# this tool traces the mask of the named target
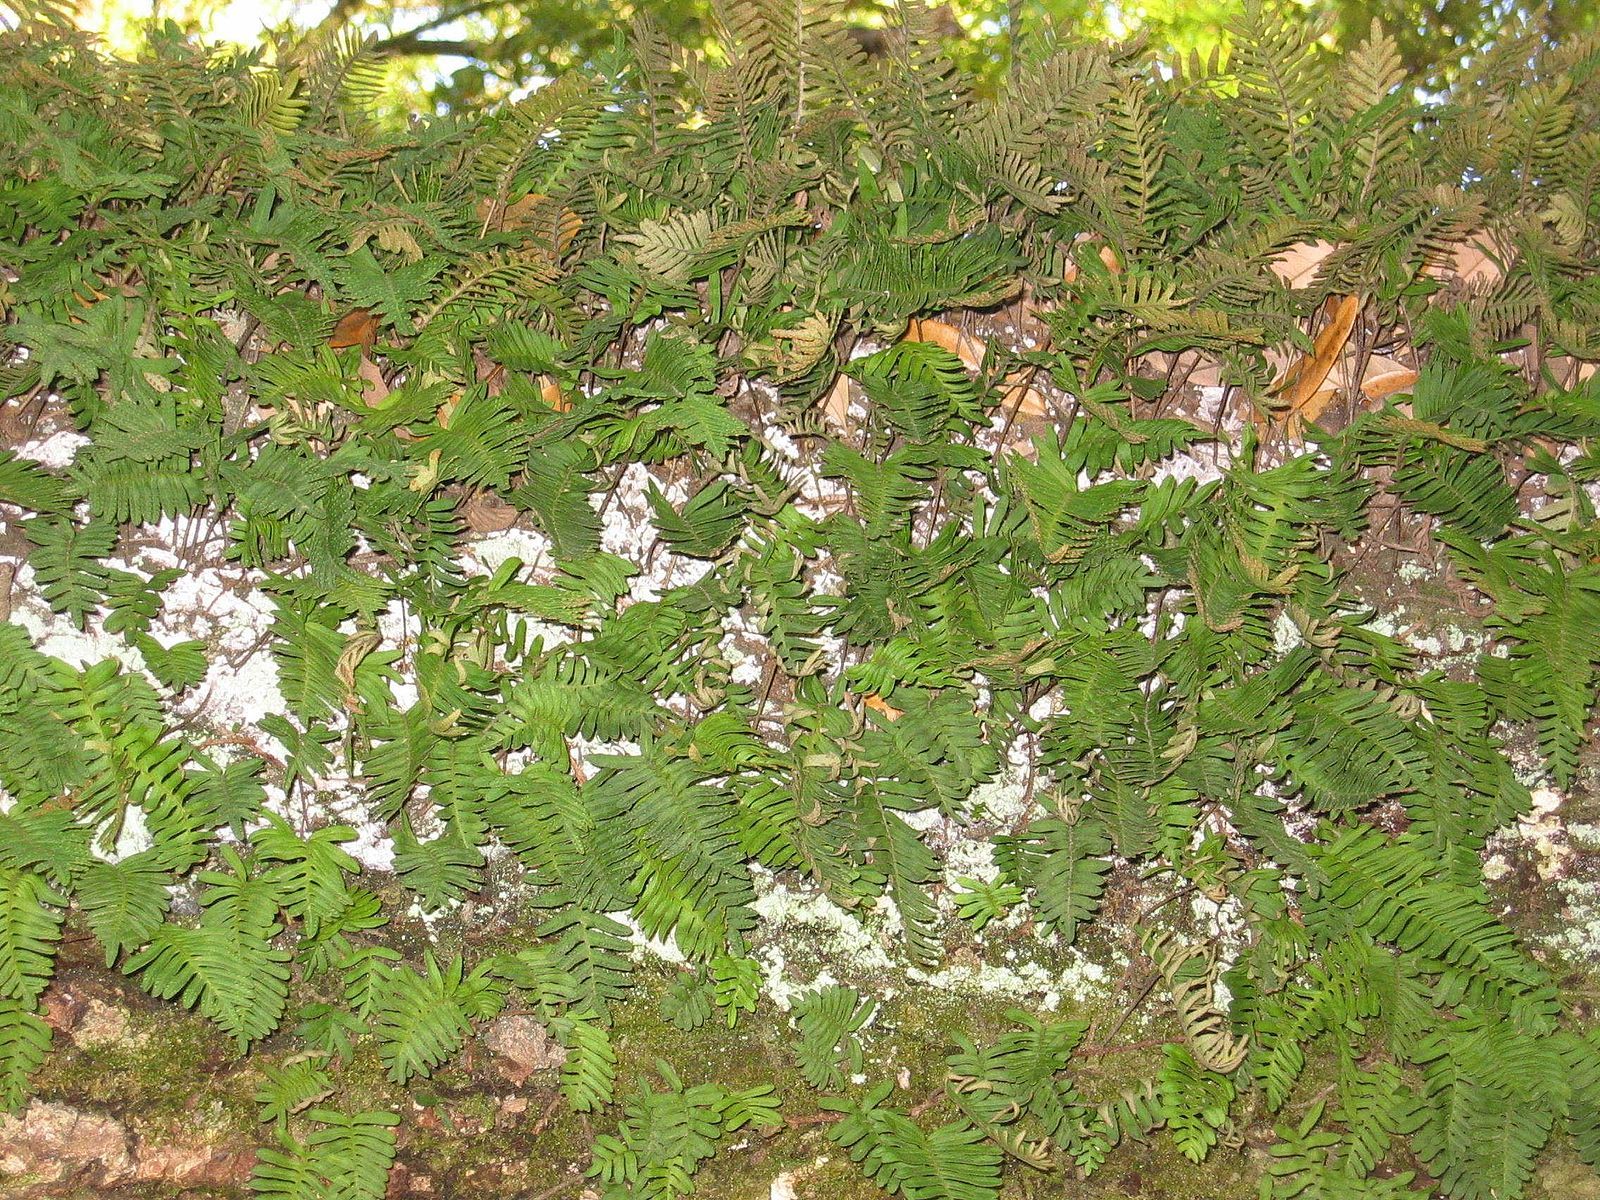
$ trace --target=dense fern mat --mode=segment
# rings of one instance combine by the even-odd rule
[[[909,1199],[986,1200],[1042,1172],[1095,1173],[1129,1140],[1166,1139],[1192,1161],[1238,1150],[1243,1121],[1276,1123],[1262,1196],[1514,1198],[1556,1149],[1600,1164],[1600,1038],[1487,904],[1482,847],[1530,804],[1503,739],[1531,729],[1547,781],[1569,785],[1583,751],[1600,659],[1600,534],[1592,501],[1600,390],[1585,364],[1600,355],[1600,46],[1543,47],[1509,33],[1456,97],[1417,103],[1382,33],[1341,59],[1246,15],[1227,61],[1158,68],[1134,49],[1030,39],[1000,100],[978,102],[909,9],[895,53],[868,65],[824,11],[757,1],[725,9],[720,56],[685,55],[640,24],[627,46],[491,115],[422,120],[397,137],[366,124],[375,66],[353,43],[217,56],[160,32],[138,62],[105,60],[75,33],[27,21],[0,46],[0,383],[13,422],[53,405],[89,440],[66,470],[0,450],[0,502],[27,547],[23,581],[73,624],[125,641],[127,654],[79,669],[43,653],[20,624],[0,630],[0,1104],[21,1107],[52,1040],[40,1006],[66,929],[98,941],[107,967],[212,1021],[242,1055],[274,1035],[303,1056],[269,1074],[253,1191],[267,1197],[381,1197],[404,1125],[340,1101],[341,1064],[371,1046],[396,1086],[423,1082],[507,1007],[539,1015],[566,1049],[565,1101],[595,1122],[589,1183],[605,1197],[688,1195],[698,1167],[746,1132],[805,1117],[881,1188]],[[771,1084],[737,1090],[694,1076],[696,1029],[766,1006],[752,954],[757,877],[811,887],[851,911],[890,901],[911,963],[942,964],[940,832],[980,827],[972,796],[1011,763],[1031,778],[1037,811],[992,835],[993,878],[972,879],[957,908],[975,926],[1021,911],[1069,944],[1095,925],[1108,878],[1141,872],[1161,896],[1207,896],[1243,923],[1238,947],[1222,955],[1168,904],[1145,912],[1139,956],[1171,1033],[1137,1088],[1099,1095],[1081,1068],[1087,1023],[1026,1010],[953,1048],[943,1093],[916,1104],[861,1049],[872,987],[821,986],[796,1003],[794,1072],[815,1089],[808,1113],[785,1113]],[[269,639],[285,709],[231,739],[174,719],[215,650],[151,636],[174,574],[129,571],[121,552],[174,520],[212,531],[277,608]],[[286,820],[342,770],[392,836],[403,903],[431,913],[479,892],[488,867],[514,866],[540,921],[524,940],[481,953],[403,954],[383,940],[392,909],[348,849],[352,828]],[[1397,519],[1427,524],[1449,572],[1484,603],[1492,648],[1449,676],[1375,629],[1345,567]],[[633,932],[674,944],[686,963],[664,1010],[683,1030],[684,1055],[647,1083],[618,1079],[609,1023],[634,984]],[[542,560],[466,572],[462,547],[497,518],[541,538]],[[965,357],[907,322],[964,323],[1004,313],[1036,330]],[[603,515],[644,471],[651,539],[603,551]],[[1410,386],[1374,400],[1350,383],[1379,352],[1414,370]],[[1328,373],[1333,311],[1343,311],[1354,371]],[[1470,280],[1446,266],[1474,237],[1494,251]],[[1272,264],[1316,245],[1326,252],[1291,285]],[[1214,419],[1198,420],[1191,375],[1224,389]],[[724,651],[732,627],[760,646],[753,672]],[[1226,468],[1208,479],[1172,467],[1216,448]],[[1341,394],[1322,416],[1300,402],[1326,375]]]

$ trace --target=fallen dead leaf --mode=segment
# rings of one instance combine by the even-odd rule
[[[495,200],[486,197],[477,201],[476,212],[481,221],[503,231],[533,230],[547,235],[551,248],[558,253],[564,250],[582,229],[582,218],[568,207],[556,208],[557,203],[543,193],[531,193],[501,207]]]
[[[936,345],[956,355],[969,370],[977,371],[981,364],[984,347],[978,341],[955,326],[941,320],[930,318],[911,318],[904,340]]]
[[[1456,245],[1449,256],[1429,267],[1426,273],[1436,278],[1454,277],[1464,283],[1476,286],[1487,286],[1498,282],[1503,276],[1503,270],[1499,264],[1510,260],[1512,251],[1486,230],[1475,233]]]
[[[1310,286],[1320,265],[1335,249],[1334,244],[1321,240],[1294,244],[1283,251],[1270,265],[1271,270],[1290,287],[1298,289]]]
[[[847,375],[840,373],[832,387],[822,400],[821,409],[825,418],[838,428],[848,428],[851,380]]]
[[[1319,408],[1314,402],[1324,393],[1322,387],[1348,341],[1361,307],[1360,299],[1353,296],[1330,296],[1323,308],[1327,318],[1315,338],[1313,352],[1296,360],[1269,389],[1269,393],[1281,398],[1284,404],[1283,420],[1316,420],[1328,401],[1324,400]]]
[[[1086,232],[1077,235],[1074,239],[1074,256],[1077,252],[1077,248],[1090,245],[1098,245],[1098,257],[1111,275],[1120,275],[1123,271],[1123,267],[1115,251],[1095,234]],[[1069,285],[1075,282],[1080,273],[1076,262],[1069,254],[1069,263],[1063,275],[1063,282]]]
[[[335,325],[328,341],[329,348],[338,349],[360,346],[364,353],[369,352],[376,342],[379,322],[369,309],[362,307],[352,309],[339,319]]]
[[[956,355],[969,370],[976,372],[981,368],[985,347],[978,339],[947,322],[931,318],[914,318],[909,322],[905,340],[934,344]],[[1015,408],[1018,417],[1041,417],[1048,414],[1049,408],[1044,396],[1030,385],[1033,373],[1030,369],[1011,373],[1004,378],[999,406],[1004,412]]]
[[[1359,389],[1370,399],[1380,400],[1413,387],[1419,378],[1419,372],[1387,356],[1373,355],[1369,358]],[[1337,388],[1348,387],[1347,377],[1351,363],[1347,357],[1335,373]]]
[[[517,521],[519,514],[518,510],[493,493],[480,493],[469,498],[459,507],[462,517],[469,529],[477,533],[497,532],[511,528]]]
[[[476,215],[483,221],[497,220],[497,228],[510,230],[525,227],[541,202],[547,199],[543,193],[534,192],[502,205],[492,197],[481,198],[476,204]]]
[[[1410,389],[1420,377],[1416,371],[1387,356],[1370,355],[1359,389],[1368,400],[1378,401]],[[1347,350],[1339,359],[1324,382],[1293,417],[1299,420],[1318,420],[1337,396],[1348,393],[1354,370],[1354,355]]]
[[[540,375],[539,380],[541,397],[550,408],[557,412],[566,412],[571,410],[571,402],[563,392],[555,379],[549,376]]]
[[[390,393],[390,388],[384,379],[382,371],[374,361],[363,354],[357,373],[363,381],[362,397],[365,404],[370,408],[377,408],[386,401]]]
[[[1427,267],[1425,273],[1435,278],[1453,277],[1472,285],[1497,282],[1504,274],[1499,264],[1508,260],[1511,251],[1487,231],[1478,231],[1453,246],[1449,253]],[[1305,288],[1311,285],[1321,264],[1337,247],[1332,243],[1320,239],[1293,244],[1270,263],[1270,269],[1291,288]]]
[[[866,707],[880,714],[890,721],[897,720],[904,712],[892,706],[877,693],[869,693],[863,696],[863,702]]]

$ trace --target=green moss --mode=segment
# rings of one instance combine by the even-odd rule
[[[1528,1193],[1529,1200],[1600,1200],[1600,1174],[1577,1158],[1569,1146],[1559,1145],[1538,1169]]]
[[[172,1005],[135,1004],[130,1010],[128,1032],[117,1042],[84,1050],[61,1036],[35,1079],[39,1096],[109,1111],[142,1135],[157,1140],[214,1135],[231,1139],[253,1138],[258,1124],[252,1095],[260,1077],[260,1056],[239,1057],[235,1045],[206,1020]]]
[[[350,1060],[336,1069],[340,1108],[394,1111],[401,1115],[400,1158],[411,1172],[470,1195],[539,1192],[586,1169],[594,1136],[614,1127],[622,1104],[642,1085],[660,1086],[655,1063],[665,1059],[688,1083],[715,1082],[731,1089],[776,1083],[790,1127],[735,1134],[697,1176],[697,1194],[722,1200],[766,1200],[773,1180],[789,1171],[798,1195],[843,1200],[875,1200],[883,1195],[828,1138],[814,1091],[797,1075],[787,1049],[794,1036],[786,1014],[767,1001],[730,1029],[718,1014],[690,1040],[662,1019],[658,1006],[677,969],[649,959],[640,964],[636,992],[615,1010],[613,1038],[618,1054],[618,1106],[592,1118],[572,1112],[558,1097],[554,1072],[538,1073],[518,1089],[505,1084],[477,1044],[431,1078],[402,1088],[389,1081],[373,1042],[361,1042]],[[152,1141],[194,1136],[197,1127],[236,1144],[257,1144],[270,1135],[257,1121],[253,1094],[264,1067],[294,1049],[267,1042],[243,1060],[205,1020],[170,1006],[135,1005],[126,1041],[88,1053],[69,1046],[51,1057],[39,1081],[42,1095],[111,1110]],[[898,979],[883,981],[880,1012],[864,1034],[868,1082],[897,1077],[905,1083],[892,1102],[905,1109],[933,1099],[921,1119],[931,1127],[954,1116],[937,1095],[958,1032],[983,1042],[1005,1030],[1014,1001],[908,987]],[[1020,1169],[1009,1170],[1003,1195],[1010,1200],[1070,1194],[1091,1198],[1136,1195],[1154,1200],[1184,1200],[1249,1194],[1257,1169],[1242,1151],[1221,1147],[1199,1166],[1185,1161],[1163,1134],[1146,1144],[1124,1144],[1088,1181]],[[1109,1099],[1150,1079],[1160,1052],[1144,1049],[1083,1060],[1078,1085],[1091,1097]],[[1085,1019],[1107,1029],[1128,1000],[1108,990],[1088,1005],[1064,1001],[1056,1019]],[[1322,1064],[1313,1061],[1303,1087],[1320,1088]],[[188,1197],[243,1197],[244,1191],[190,1192]],[[989,957],[1002,957],[1009,938],[984,947]],[[512,1115],[503,1105],[513,1095],[524,1111]],[[181,1192],[150,1188],[152,1200]],[[1022,933],[1015,944],[1041,945]],[[1144,1040],[1147,1030],[1121,1035]],[[1067,952],[1042,948],[1064,961]]]

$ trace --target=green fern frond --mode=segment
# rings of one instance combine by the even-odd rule
[[[0,1112],[15,1113],[27,1100],[31,1092],[30,1076],[41,1066],[49,1050],[51,1039],[51,1029],[32,1007],[8,998],[0,1000]]]
[[[171,877],[152,850],[113,863],[96,862],[87,867],[75,886],[75,898],[96,938],[104,949],[107,967],[113,966],[120,955],[143,946],[150,941],[162,923],[170,903],[168,889]]]
[[[381,1056],[390,1078],[402,1084],[415,1076],[427,1076],[456,1053],[472,1028],[464,1002],[463,964],[458,956],[442,968],[429,952],[423,973],[403,965],[388,973],[380,983],[375,1013]]]
[[[1067,818],[1048,818],[1033,822],[1023,833],[995,838],[995,855],[1004,879],[1032,894],[1031,906],[1070,944],[1076,940],[1079,926],[1097,911],[1110,867],[1111,841],[1104,823],[1080,811]]]
[[[898,1110],[881,1107],[894,1088],[891,1081],[872,1087],[858,1103],[825,1099],[822,1106],[843,1116],[829,1130],[829,1138],[847,1152],[869,1178],[888,1191],[907,1197],[934,1200],[994,1200],[999,1195],[1001,1153],[980,1131],[963,1121],[944,1125],[929,1134]]]
[[[564,1096],[577,1112],[592,1112],[610,1102],[613,1095],[616,1071],[616,1053],[604,1026],[587,1013],[561,1018],[554,1024],[555,1034],[567,1050],[567,1057],[561,1069],[561,1087]]]
[[[268,1200],[383,1200],[395,1155],[397,1117],[388,1113],[345,1113],[313,1107],[305,1116],[319,1125],[302,1141],[285,1132],[279,1132],[279,1147],[259,1149],[249,1184],[253,1193]]]
[[[334,1091],[333,1081],[321,1061],[315,1058],[303,1058],[281,1065],[269,1065],[264,1068],[264,1081],[253,1097],[260,1108],[260,1117],[263,1122],[272,1122],[280,1131],[286,1129],[290,1117],[329,1097]]]
[[[54,891],[36,874],[14,868],[0,868],[0,996],[30,1008],[35,1005],[54,974],[54,964],[66,899]]]
[[[800,1038],[793,1048],[796,1061],[809,1084],[818,1090],[840,1090],[847,1077],[861,1072],[864,1060],[858,1032],[872,1020],[877,1010],[877,1002],[861,996],[854,988],[839,985],[829,985],[805,996],[793,1006],[793,1019]]]

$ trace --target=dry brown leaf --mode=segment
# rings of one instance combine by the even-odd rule
[[[1487,231],[1479,231],[1457,244],[1448,258],[1429,267],[1427,273],[1436,278],[1454,277],[1464,283],[1477,286],[1494,284],[1503,277],[1503,272],[1496,260],[1509,261],[1510,251]]]
[[[903,715],[903,711],[892,706],[877,693],[869,693],[863,696],[863,702],[866,707],[878,713],[891,722]]]
[[[977,339],[946,322],[930,318],[913,318],[909,323],[905,340],[934,344],[956,355],[968,369],[976,372],[981,368],[984,346]],[[1042,394],[1029,385],[1033,372],[1026,370],[1012,373],[1005,378],[999,407],[1008,412],[1014,405],[1018,416],[1035,417],[1048,415],[1048,405]]]
[[[369,309],[363,307],[352,308],[335,325],[328,341],[329,348],[338,349],[360,346],[366,354],[376,343],[379,322]]]
[[[506,231],[533,229],[550,235],[550,245],[558,254],[568,246],[582,228],[582,219],[572,209],[563,207],[557,212],[555,202],[543,193],[531,193],[501,207],[494,199],[484,198],[479,200],[475,208],[479,219],[487,224],[493,222],[496,228]]]
[[[1456,244],[1448,256],[1428,267],[1426,273],[1436,278],[1454,277],[1471,284],[1492,283],[1500,279],[1503,273],[1495,260],[1505,261],[1508,256],[1506,248],[1487,231],[1479,231]],[[1295,244],[1283,251],[1269,266],[1291,288],[1310,287],[1322,262],[1337,248],[1334,244],[1319,239]]]
[[[1074,248],[1089,244],[1098,244],[1098,257],[1111,275],[1120,275],[1124,268],[1114,250],[1099,239],[1098,235],[1085,232],[1074,237]],[[1063,282],[1070,285],[1075,282],[1079,274],[1077,263],[1069,255],[1069,263],[1063,275]]]
[[[981,369],[985,347],[983,342],[950,323],[936,318],[911,318],[903,340],[935,345],[956,356],[968,370],[976,372]],[[1035,372],[1030,368],[1008,374],[1001,384],[1001,394],[997,406],[1003,412],[1015,411],[1017,418],[1050,416],[1050,407],[1044,395],[1031,385]],[[821,410],[824,416],[838,427],[847,427],[851,394],[849,377],[840,373],[831,390],[821,399]]]
[[[459,507],[463,518],[470,531],[481,533],[496,532],[511,528],[517,521],[519,514],[517,509],[492,493],[481,493],[468,499]]]
[[[531,193],[505,206],[501,215],[502,228],[512,230],[525,227],[533,222],[534,216],[539,206],[547,198],[541,193]]]
[[[941,320],[930,318],[911,318],[904,340],[936,345],[957,356],[969,370],[978,370],[981,365],[983,350],[982,344],[955,326]]]
[[[563,252],[570,245],[582,228],[582,218],[570,209],[563,209],[552,238],[552,249],[558,254]]]
[[[1371,355],[1359,387],[1369,399],[1380,400],[1413,387],[1420,377],[1417,371],[1387,356]],[[1341,370],[1340,386],[1346,386]]]
[[[540,204],[546,197],[541,193],[531,193],[514,201],[503,204],[491,197],[480,198],[474,209],[479,220],[501,230],[514,230],[527,227],[532,221],[533,215]]]
[[[1222,386],[1222,362],[1199,351],[1189,350],[1176,355],[1169,353],[1156,353],[1151,356],[1156,368],[1167,375],[1176,383],[1180,382],[1190,387],[1201,388]],[[1269,350],[1267,354],[1270,362],[1273,353]],[[1277,364],[1281,369],[1282,360]]]
[[[363,382],[362,395],[363,400],[369,408],[376,408],[385,402],[390,394],[390,389],[385,381],[381,370],[375,362],[363,354],[357,371]]]
[[[1310,285],[1320,265],[1335,249],[1334,244],[1321,240],[1294,244],[1280,254],[1270,265],[1272,271],[1276,274],[1291,288],[1304,288]]]
[[[1043,393],[1029,385],[1026,373],[1014,373],[1006,378],[1006,387],[999,406],[1003,412],[1015,412],[1016,417],[1044,417],[1050,415],[1050,407]]]
[[[1315,339],[1313,352],[1296,360],[1271,387],[1270,392],[1284,401],[1286,417],[1315,421],[1327,403],[1326,399],[1317,404],[1317,398],[1325,394],[1321,388],[1348,341],[1361,307],[1359,299],[1353,296],[1330,296],[1325,307],[1329,315]]]
[[[550,408],[557,412],[566,412],[571,410],[571,402],[561,390],[556,380],[549,376],[541,375],[539,381],[541,397]]]
[[[1370,355],[1359,389],[1368,400],[1377,401],[1410,389],[1420,377],[1416,371],[1387,356]],[[1318,420],[1337,396],[1348,393],[1354,366],[1354,354],[1347,351],[1338,361],[1323,384],[1294,416],[1302,420]]]
[[[848,414],[850,402],[850,378],[841,372],[828,394],[822,398],[822,414],[838,428],[848,428]]]

